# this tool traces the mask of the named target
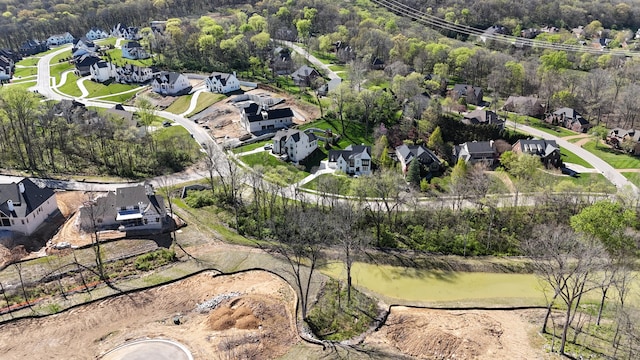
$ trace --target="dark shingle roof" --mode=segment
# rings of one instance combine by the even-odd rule
[[[218,79],[223,86],[226,86],[226,84],[232,74],[226,73],[214,72],[208,77],[210,78],[214,78]]]
[[[26,177],[18,183],[4,184],[0,184],[0,211],[8,216],[19,217],[24,217],[40,206],[50,198],[56,195],[53,190],[46,188],[40,188]],[[14,211],[10,212],[7,205],[8,200],[12,200],[14,207]],[[20,193],[19,188],[19,184],[23,184],[25,189],[24,193]]]

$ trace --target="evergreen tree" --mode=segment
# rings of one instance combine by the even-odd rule
[[[416,187],[420,186],[421,174],[421,167],[419,161],[415,158],[410,164],[407,173],[406,180],[412,185]]]

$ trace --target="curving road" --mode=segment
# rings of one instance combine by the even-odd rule
[[[532,135],[547,140],[555,140],[559,146],[572,152],[587,162],[602,174],[620,190],[629,189],[637,195],[640,194],[638,187],[631,182],[610,165],[595,155],[579,146],[572,143],[566,140],[540,130],[521,124],[516,124],[510,121],[507,121],[506,126],[519,128]]]

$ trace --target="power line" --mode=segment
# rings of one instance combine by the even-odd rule
[[[618,55],[633,57],[639,57],[640,53],[624,50],[596,49],[588,46],[550,43],[545,41],[492,33],[485,33],[484,30],[464,25],[457,24],[426,13],[395,0],[371,0],[372,2],[404,17],[409,18],[427,26],[439,29],[447,30],[466,35],[480,36],[486,39],[508,44],[515,45],[519,43],[525,46],[535,47],[539,48],[572,52],[588,53],[596,55],[601,55],[605,54]]]

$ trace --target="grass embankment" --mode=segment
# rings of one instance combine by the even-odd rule
[[[640,173],[636,172],[621,172],[621,174],[635,185],[639,187],[640,187]]]
[[[70,72],[66,77],[66,81],[63,85],[58,88],[59,91],[65,94],[76,97],[81,97],[82,93],[77,83],[79,77],[72,72]]]
[[[590,164],[570,151],[565,148],[561,148],[561,155],[562,161],[566,163],[570,163],[582,166],[586,168],[593,168]]]
[[[250,144],[242,146],[232,149],[232,152],[237,154],[241,153],[246,152],[260,148],[263,148],[266,144],[270,144],[274,142],[270,140],[265,140],[267,141],[263,141]]]
[[[212,105],[226,98],[227,96],[223,94],[216,94],[208,92],[203,92],[199,94],[198,99],[196,105],[194,109],[191,113],[187,114],[186,117],[190,117],[195,115],[206,109]]]
[[[37,66],[38,63],[40,59],[39,57],[26,57],[28,58],[24,58],[16,63],[16,66]]]
[[[194,95],[190,94],[188,95],[184,95],[177,98],[170,106],[165,109],[165,111],[170,112],[174,114],[181,114],[189,108],[190,103],[193,96]]]
[[[309,173],[301,170],[290,163],[285,162],[271,155],[267,152],[258,152],[260,153],[251,154],[240,157],[240,160],[252,168],[258,165],[264,166],[265,172],[264,176],[269,181],[285,186],[293,184],[305,178]]]
[[[640,168],[640,158],[629,155],[610,148],[602,143],[600,143],[597,147],[595,141],[590,141],[583,145],[582,147],[600,158],[616,169],[635,169]]]

